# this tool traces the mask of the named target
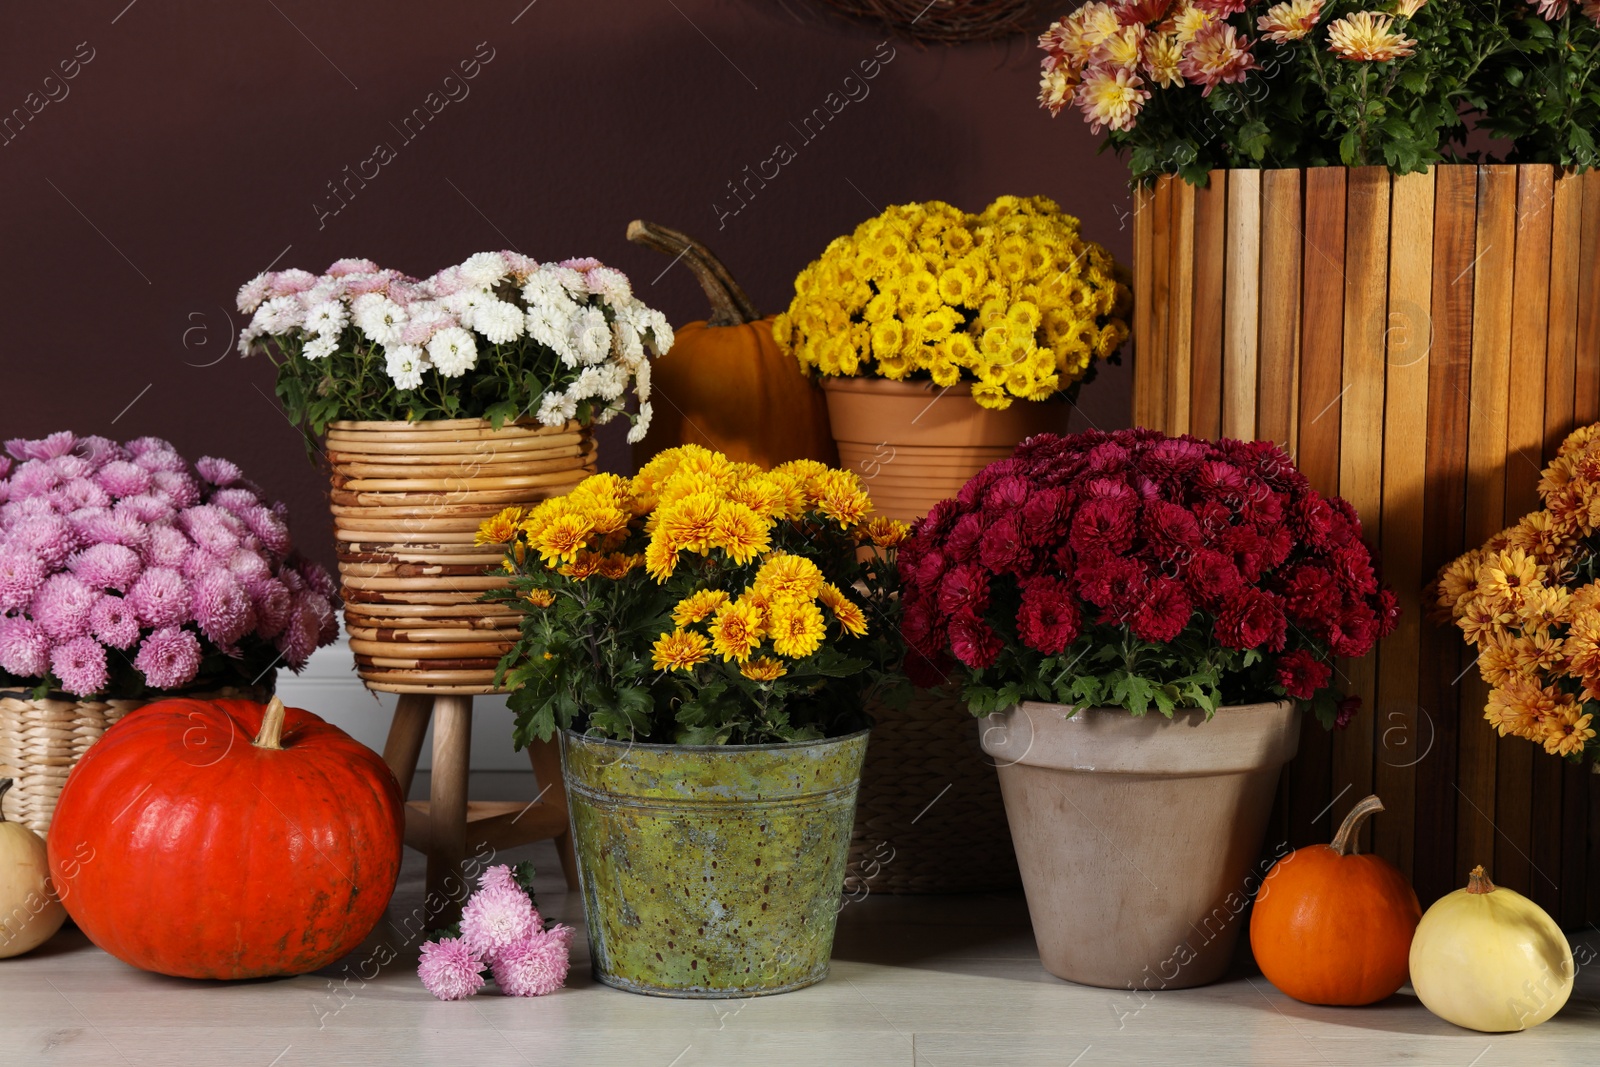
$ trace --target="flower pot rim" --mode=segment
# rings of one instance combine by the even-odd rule
[[[329,430],[398,431],[420,428],[439,429],[462,429],[493,428],[491,420],[479,417],[453,419],[377,420],[343,419],[331,421],[327,424]],[[561,427],[544,426],[531,416],[525,416],[515,419],[505,420],[499,429],[516,428],[539,428],[555,433],[566,433],[573,432],[582,425],[576,420],[570,420]]]
[[[825,391],[883,394],[904,397],[922,396],[931,393],[941,395],[953,394],[976,403],[971,394],[973,382],[962,380],[949,387],[939,387],[930,379],[897,380],[875,375],[817,375],[820,385]],[[1029,400],[1019,397],[1012,397],[1013,404],[1049,406],[1066,404],[1065,393],[1057,392],[1042,400]]]
[[[848,734],[812,740],[753,745],[697,745],[663,744],[617,740],[609,738],[593,737],[570,728],[559,731],[562,736],[573,741],[595,746],[642,750],[664,753],[676,752],[689,753],[747,753],[790,750],[848,742],[862,738],[870,733],[870,726]]]
[[[1181,715],[1198,712],[1204,713],[1202,708],[1182,706],[1176,708],[1170,718],[1153,706],[1143,715],[1137,715],[1125,708],[1066,704],[1051,701],[1025,700],[983,718],[1021,708],[1053,709],[1064,708],[1071,709],[1072,714],[1067,718],[1076,718],[1078,713],[1085,712],[1124,716],[1135,719],[1159,718],[1174,721]],[[1287,697],[1277,700],[1256,701],[1245,703],[1220,705],[1206,723],[1224,712],[1264,711],[1277,709],[1286,705],[1294,705],[1295,701]]]
[[[1002,769],[1017,765],[1084,773],[1169,777],[1199,777],[1243,772],[1258,767],[1283,765],[1296,754],[1303,717],[1291,699],[1276,702],[1222,706],[1208,721],[1202,709],[1185,709],[1170,719],[1153,710],[1139,717],[1121,708],[1074,708],[1070,705],[1025,701],[985,718],[980,729],[980,747]]]

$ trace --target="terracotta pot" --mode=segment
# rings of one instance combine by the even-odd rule
[[[1170,720],[1154,712],[1138,718],[1120,709],[1083,709],[1029,702],[986,719],[981,744],[995,760],[1041,960],[1051,974],[1079,983],[1110,988],[1173,989],[1203,985],[1223,976],[1244,923],[1242,912],[1267,871],[1256,867],[1281,768],[1297,751],[1301,714],[1290,702],[1221,708],[1209,723],[1201,711],[1179,712]]]
[[[472,543],[480,522],[509,504],[529,505],[564,492],[594,471],[595,445],[589,431],[572,423],[553,429],[524,421],[495,430],[483,419],[411,422],[334,422],[325,439],[333,476],[331,495],[346,620],[359,675],[369,688],[388,691],[451,693],[493,692],[494,666],[515,638],[516,620],[503,605],[483,605],[481,595],[505,584],[498,570],[504,547]]]
[[[898,382],[876,377],[823,379],[832,429],[842,466],[861,475],[879,513],[908,522],[920,517],[940,500],[953,496],[968,479],[990,463],[1008,457],[1019,441],[1038,432],[1066,432],[1070,408],[1062,403],[1017,401],[1004,410],[989,410],[975,403],[965,382],[945,390],[926,382]]]

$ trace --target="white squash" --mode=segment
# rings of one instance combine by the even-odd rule
[[[46,941],[58,931],[66,919],[66,910],[56,897],[50,882],[47,849],[44,840],[22,824],[6,821],[0,811],[0,958],[7,958],[27,952]],[[0,778],[0,800],[13,783],[11,778]]]
[[[1543,909],[1519,893],[1494,886],[1480,865],[1470,873],[1468,886],[1444,896],[1427,910],[1416,930],[1410,950],[1410,981],[1421,1002],[1433,1013],[1459,1026],[1485,1032],[1519,1031],[1548,1020],[1565,1004],[1573,988],[1575,971],[1570,945],[1558,926]]]

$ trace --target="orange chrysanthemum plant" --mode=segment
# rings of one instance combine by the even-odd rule
[[[1479,652],[1477,666],[1492,689],[1484,716],[1501,736],[1516,735],[1542,745],[1547,753],[1580,760],[1596,733],[1592,723],[1600,707],[1600,427],[1600,423],[1571,433],[1543,474],[1538,490],[1545,506],[1444,568],[1431,588],[1440,621],[1453,621]]]
[[[691,445],[660,452],[633,479],[602,473],[528,511],[511,507],[482,524],[479,542],[506,544],[510,588],[496,596],[521,611],[520,638],[501,662],[497,676],[508,688],[518,746],[568,728],[617,739],[684,744],[763,744],[837,736],[867,725],[862,708],[871,694],[897,688],[900,645],[895,592],[895,548],[907,534],[906,524],[872,515],[872,503],[856,474],[804,459],[767,470]]]

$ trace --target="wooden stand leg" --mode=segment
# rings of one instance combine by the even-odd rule
[[[421,749],[432,713],[433,696],[425,694],[401,694],[399,698],[383,753],[383,759],[395,776],[400,786],[403,799],[408,799]]]
[[[460,909],[470,891],[462,879],[468,805],[467,793],[471,730],[472,696],[441,695],[434,697],[434,733],[429,812],[431,832],[427,866],[425,901],[432,927],[452,925],[459,917]]]
[[[557,740],[543,742],[535,740],[529,745],[528,754],[540,788],[540,803],[559,810],[564,821],[567,817],[567,802]],[[570,828],[555,838],[563,872],[568,889],[573,892],[579,889],[578,872]]]

